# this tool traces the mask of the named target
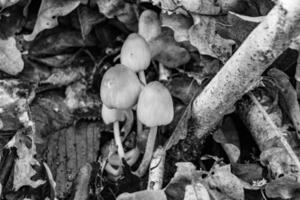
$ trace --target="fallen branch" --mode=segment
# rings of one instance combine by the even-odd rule
[[[280,0],[269,13],[263,22],[256,27],[240,47],[211,81],[199,96],[197,96],[193,104],[193,112],[195,119],[196,132],[195,133],[199,138],[209,133],[218,123],[226,113],[234,106],[235,102],[256,85],[260,79],[261,75],[284,50],[287,49],[292,40],[299,32],[296,26],[300,24],[300,0]]]
[[[282,125],[282,114],[279,108],[271,108],[275,105],[262,106],[256,97],[250,92],[250,101],[245,99],[237,104],[237,112],[244,123],[247,127],[262,153],[270,151],[274,152],[271,154],[276,154],[275,157],[269,156],[268,160],[269,166],[272,172],[278,176],[283,172],[287,173],[287,168],[296,165],[299,173],[300,169],[300,163],[298,158],[293,148],[295,145],[290,141],[294,141],[293,137],[291,133],[286,133],[285,129],[281,127]],[[277,154],[273,151],[279,148],[283,148],[287,151],[281,151],[283,155]],[[273,110],[269,113],[265,110]],[[285,160],[282,162],[281,157]]]

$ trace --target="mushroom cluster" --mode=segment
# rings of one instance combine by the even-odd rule
[[[137,147],[125,153],[123,147],[122,140],[120,133],[119,122],[124,121],[126,117],[125,113],[136,107],[137,124],[138,122],[137,131],[138,136],[143,133],[147,132],[144,127],[150,129],[148,132],[147,142],[143,158],[135,174],[140,177],[144,175],[148,168],[151,160],[154,149],[158,126],[169,124],[173,119],[174,114],[172,98],[170,93],[166,87],[158,81],[154,81],[147,84],[144,71],[150,66],[151,60],[151,51],[146,39],[152,38],[151,33],[144,30],[139,30],[139,33],[133,33],[129,35],[122,46],[120,58],[121,64],[117,64],[106,71],[101,82],[100,93],[103,104],[102,111],[102,115],[103,121],[107,124],[113,123],[115,145],[117,146],[117,154],[111,157],[116,159],[110,159],[106,168],[110,173],[116,177],[120,175],[123,158],[131,167],[136,162],[140,151]],[[154,14],[145,10],[141,17],[140,22],[144,23],[146,18],[153,17]],[[146,26],[140,23],[139,27],[143,28]],[[157,35],[159,30],[151,32]],[[120,168],[114,171],[112,166]]]

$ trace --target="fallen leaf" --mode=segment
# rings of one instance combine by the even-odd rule
[[[24,61],[23,63],[21,52],[17,49],[16,44],[16,40],[12,37],[7,38],[9,39],[4,40],[0,39],[0,70],[5,72],[11,75],[16,75],[22,71],[24,67]]]
[[[149,42],[149,45],[151,50],[151,54],[154,60],[156,60],[163,64],[165,67],[174,68],[175,68],[182,65],[187,63],[190,59],[191,57],[188,51],[184,48],[179,45],[174,39],[173,32],[169,29],[163,29],[161,35],[154,39]]]
[[[25,16],[23,13],[24,7],[23,2],[22,4],[21,2],[17,4],[9,8],[8,8],[1,12],[0,23],[0,38],[2,39],[6,39],[10,37],[13,37],[16,33],[20,32],[25,21]],[[0,4],[0,11],[1,9],[1,2]]]
[[[299,197],[300,183],[299,183],[297,175],[293,174],[289,174],[271,181],[265,187],[265,192],[267,197],[270,198],[274,198],[289,199],[297,197]]]
[[[278,178],[279,177],[285,174],[293,173],[298,171],[298,170],[292,158],[287,154],[286,150],[280,147],[272,147],[262,152],[260,156],[260,160],[263,165],[268,167],[272,173],[273,176]],[[294,152],[297,153],[295,154],[299,155],[299,150],[298,150]]]
[[[119,14],[120,10],[124,9],[125,3],[123,0],[96,0],[96,2],[98,6],[100,13],[104,14],[107,18],[112,18],[117,15]]]
[[[189,41],[189,36],[188,32],[189,28],[193,25],[193,21],[192,18],[189,17],[182,14],[173,14],[169,15],[165,13],[163,13],[161,14],[162,26],[163,26],[171,28],[174,32],[174,39],[178,42]]]
[[[244,187],[250,187],[250,185],[243,182],[233,174],[232,175],[230,165],[220,166],[216,165],[215,168],[211,169],[211,170],[208,176],[205,180],[210,188],[210,189],[215,191],[216,192],[220,192],[225,196],[230,199],[239,200],[243,200],[244,198]]]
[[[1,0],[0,3],[0,10],[4,10],[4,9],[13,5],[19,2],[21,0]]]
[[[40,136],[42,138],[46,138],[54,132],[72,124],[74,119],[72,114],[70,112],[66,105],[63,101],[64,99],[57,93],[53,93],[49,92],[46,96],[38,98],[33,104],[31,108],[32,112],[33,121],[35,122],[36,128],[36,134]]]
[[[121,22],[130,30],[136,32],[138,31],[138,15],[137,17],[138,10],[137,6],[134,4],[129,3],[125,3],[125,5],[123,9],[116,15],[117,19]]]
[[[51,135],[49,139],[47,147],[48,149],[46,157],[47,158],[47,162],[52,172],[57,184],[56,189],[58,199],[59,198],[64,198],[67,194],[70,189],[78,171],[89,162],[93,162],[97,160],[97,155],[99,150],[100,140],[100,132],[103,128],[104,125],[98,122],[86,123],[88,122],[83,122],[76,125],[61,130]]]
[[[216,31],[216,22],[214,18],[205,16],[195,16],[194,14],[194,24],[189,30],[189,39],[192,45],[196,47],[198,50],[200,54],[208,55],[217,58],[224,63],[229,59],[232,54],[233,46],[236,43],[232,40],[226,39],[223,38],[219,35],[215,33]]]
[[[185,105],[189,104],[191,100],[198,91],[199,90],[199,86],[195,80],[186,76],[182,75],[183,76],[179,76],[175,77],[168,81],[167,85],[166,86],[169,90],[172,96],[181,100]]]
[[[215,0],[181,0],[179,4],[176,6],[182,6],[187,10],[193,13],[195,13],[203,15],[216,15],[220,14],[222,10],[220,6],[217,6],[217,4]]]
[[[58,27],[53,29],[42,32],[39,37],[38,37],[32,42],[31,42],[29,50],[29,55],[30,57],[42,55],[44,56],[47,55],[52,55],[65,54],[62,52],[72,47],[82,47],[95,46],[97,43],[93,37],[88,37],[84,39],[86,40],[83,39],[80,31],[67,29],[63,27]]]
[[[39,9],[38,15],[33,31],[30,35],[25,35],[24,38],[25,40],[30,41],[34,40],[37,35],[42,31],[46,29],[50,29],[53,28],[58,25],[58,23],[57,18],[60,16],[64,16],[68,14],[81,4],[80,0],[71,0],[67,1],[53,0],[42,0],[42,2]]]
[[[119,195],[116,200],[167,200],[167,198],[163,190],[143,190],[141,191],[140,191],[132,193],[124,193]]]
[[[279,88],[280,93],[283,95],[284,100],[286,109],[284,109],[285,112],[286,110],[296,130],[299,139],[300,137],[300,108],[297,96],[297,93],[290,81],[288,75],[286,74],[282,71],[278,69],[274,68],[273,68],[268,71],[268,75],[274,79],[277,84]]]
[[[254,181],[259,181],[263,179],[264,171],[263,167],[261,165],[254,163],[244,164],[236,163],[232,163],[231,165],[231,169],[232,173],[241,179],[249,183],[250,184],[254,183]]]
[[[16,159],[14,169],[14,176],[13,187],[16,191],[23,186],[30,186],[33,188],[35,188],[45,183],[45,181],[40,179],[35,181],[31,179],[35,174],[36,176],[36,172],[33,168],[34,165],[40,165],[38,161],[34,158],[36,154],[35,147],[33,143],[31,147],[27,147],[26,140],[22,134],[21,132],[17,132],[13,139],[8,143],[7,147],[9,148],[16,147],[17,151],[18,158]]]
[[[68,67],[70,68],[55,68],[52,70],[52,74],[45,80],[40,82],[42,84],[49,84],[60,87],[66,85],[68,85],[74,82],[75,82],[85,76],[85,68],[83,67],[78,67],[74,68]]]
[[[78,16],[80,24],[81,32],[83,38],[85,38],[91,31],[94,25],[99,23],[105,20],[105,17],[98,12],[86,6],[79,6],[77,9]]]

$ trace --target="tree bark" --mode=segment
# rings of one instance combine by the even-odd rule
[[[292,40],[299,32],[300,18],[300,0],[280,0],[269,13],[263,22],[256,27],[240,47],[211,81],[206,87],[201,94],[196,97],[193,104],[193,112],[195,119],[195,134],[200,138],[210,132],[218,123],[226,113],[230,109],[234,106],[235,102],[240,99],[243,95],[257,85],[260,79],[261,75],[274,60],[286,49],[287,49]]]

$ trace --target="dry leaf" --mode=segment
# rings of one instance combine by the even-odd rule
[[[220,6],[217,6],[216,1],[214,0],[181,0],[179,4],[176,6],[182,6],[187,10],[193,13],[195,13],[205,15],[216,15],[220,14],[222,10]]]
[[[53,28],[58,25],[58,23],[57,18],[60,16],[64,16],[68,14],[72,11],[77,7],[79,6],[80,2],[80,0],[70,0],[66,1],[56,0],[42,0],[41,6],[40,6],[37,19],[32,33],[29,35],[25,35],[24,38],[25,40],[30,41],[34,40],[37,35],[42,31],[46,29],[50,29]]]
[[[19,2],[21,0],[0,0],[0,10],[2,10],[15,4]]]
[[[89,123],[83,122],[76,126],[72,126],[68,128],[63,129],[57,132],[50,136],[47,147],[48,149],[47,158],[47,162],[52,172],[57,184],[56,190],[59,198],[65,197],[68,191],[69,191],[79,169],[84,166],[87,162],[91,162],[96,161],[99,149],[100,139],[100,131],[104,128],[102,124],[98,122],[94,123]]]
[[[162,34],[156,38],[150,41],[149,44],[151,50],[151,54],[154,60],[156,60],[163,64],[165,67],[174,68],[175,68],[187,63],[190,59],[191,57],[189,53],[186,49],[181,47],[174,39],[173,32],[169,29],[163,29]]]
[[[96,2],[98,6],[100,13],[104,14],[107,18],[112,18],[117,15],[119,14],[120,10],[122,10],[124,8],[125,4],[123,0],[96,0]]]
[[[36,153],[34,144],[31,145],[31,147],[27,147],[27,142],[25,136],[23,136],[21,132],[17,132],[16,134],[10,141],[7,145],[8,148],[16,147],[17,151],[18,158],[16,159],[14,169],[14,176],[13,187],[16,191],[23,186],[30,186],[33,188],[35,188],[45,183],[45,181],[43,180],[37,180],[35,181],[31,179],[35,174],[36,176],[36,172],[33,168],[34,165],[40,165],[38,161],[35,158]]]
[[[105,17],[98,12],[86,6],[79,6],[77,10],[78,16],[79,19],[82,36],[84,38],[91,32],[92,28],[95,24],[99,23],[105,20]]]
[[[194,14],[194,24],[189,30],[189,39],[192,45],[196,47],[198,50],[200,54],[208,55],[217,58],[223,62],[224,63],[229,59],[232,54],[233,46],[236,43],[232,40],[226,39],[223,38],[219,35],[215,33],[216,31],[216,22],[214,18],[205,16],[195,16]]]
[[[162,24],[162,26],[168,27],[172,29],[174,32],[174,39],[178,42],[189,41],[189,36],[188,32],[189,28],[193,25],[193,21],[192,18],[189,17],[182,14],[173,14],[169,15],[165,13],[163,14],[161,14]]]
[[[273,198],[290,199],[295,197],[299,197],[299,195],[300,183],[299,183],[297,175],[293,174],[289,174],[271,181],[265,187],[266,196],[269,198]]]
[[[83,67],[70,68],[72,67],[68,68],[55,68],[52,70],[52,74],[45,80],[40,82],[42,83],[40,84],[50,84],[56,86],[61,86],[68,85],[82,78],[85,74],[85,68]]]
[[[281,70],[274,68],[273,68],[268,71],[268,75],[272,77],[276,82],[278,87],[280,88],[280,92],[283,96],[285,103],[285,107],[288,109],[284,109],[288,114],[295,128],[298,135],[298,138],[300,138],[300,110],[299,103],[297,97],[297,93],[290,81],[288,75],[281,71]]]
[[[23,70],[24,64],[23,59],[22,61],[22,56],[20,52],[17,48],[16,46],[16,42],[15,38],[11,37],[7,38],[9,39],[4,40],[0,39],[0,70],[5,72],[11,75],[16,75]]]
[[[261,153],[260,158],[261,163],[266,166],[271,170],[274,177],[279,177],[282,175],[297,172],[298,170],[293,160],[287,153],[285,149],[278,147],[274,147],[266,150]],[[299,155],[299,151],[300,150],[296,151],[296,154]]]
[[[217,165],[215,168],[211,170],[209,175],[208,176],[205,180],[212,191],[213,190],[217,192],[220,192],[225,196],[230,199],[237,200],[244,200],[244,187],[249,187],[251,186],[243,182],[233,174],[231,172],[230,165],[221,166],[221,167]]]

